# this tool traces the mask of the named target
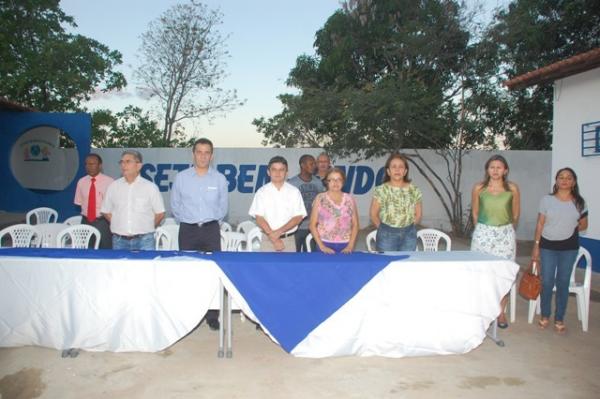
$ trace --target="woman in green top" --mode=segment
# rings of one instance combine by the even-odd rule
[[[472,239],[471,250],[490,254],[509,259],[514,261],[516,256],[516,242],[515,229],[520,215],[520,196],[518,186],[514,183],[507,180],[509,169],[507,161],[501,155],[494,155],[486,162],[484,180],[476,184],[472,192],[472,215],[475,228]],[[498,327],[503,328],[508,327],[504,309],[508,301],[508,295],[503,298],[501,305],[501,312],[498,318]]]
[[[377,228],[376,245],[377,251],[415,251],[417,243],[416,230],[415,225],[421,221],[422,207],[421,203],[422,195],[420,190],[412,184],[408,176],[409,167],[407,158],[399,153],[392,153],[386,162],[383,183],[375,189],[370,209],[371,220]]]

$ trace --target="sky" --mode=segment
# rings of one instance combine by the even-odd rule
[[[219,8],[223,15],[223,23],[218,30],[224,35],[229,35],[226,48],[231,56],[226,61],[227,75],[221,84],[224,89],[237,89],[239,99],[246,99],[246,104],[222,117],[218,117],[210,125],[205,119],[188,124],[185,130],[198,136],[207,137],[220,147],[261,147],[262,136],[251,123],[253,119],[261,116],[270,117],[281,111],[281,105],[276,97],[283,92],[294,92],[284,84],[298,56],[304,53],[312,55],[315,33],[340,6],[338,0],[305,0],[299,1],[277,0],[204,0],[204,4],[213,9]],[[132,74],[139,62],[137,55],[141,41],[140,37],[151,21],[157,18],[170,7],[182,1],[172,0],[62,0],[60,4],[65,13],[74,17],[78,26],[76,32],[94,39],[123,54],[123,64],[117,69],[125,74],[129,84],[124,92],[98,96],[85,105],[90,109],[107,108],[117,112],[129,104],[135,104],[147,110],[157,108],[155,104],[136,95],[136,84]]]
[[[239,98],[247,100],[244,105],[209,123],[206,119],[196,120],[185,125],[186,131],[198,137],[208,137],[218,147],[261,147],[262,136],[251,122],[258,117],[272,117],[283,110],[277,96],[281,93],[296,92],[284,84],[299,55],[306,54],[313,55],[315,34],[340,6],[340,0],[202,0],[210,9],[220,9],[223,15],[223,23],[219,28],[221,35],[230,35],[225,45],[230,57],[226,59],[226,77],[219,86],[225,89],[236,89]],[[136,83],[132,74],[139,63],[138,52],[141,41],[140,37],[146,30],[150,22],[156,19],[169,8],[183,0],[61,0],[60,5],[63,11],[74,18],[78,26],[74,32],[94,39],[121,53],[123,57],[123,64],[117,68],[128,79],[128,86],[121,92],[98,95],[85,104],[89,110],[107,108],[115,112],[121,111],[126,105],[132,104],[147,110],[158,110],[157,104],[136,94]],[[484,2],[488,8],[496,5],[500,0],[488,0]]]

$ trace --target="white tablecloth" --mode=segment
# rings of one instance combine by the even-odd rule
[[[76,348],[99,351],[159,351],[171,345],[186,335],[198,324],[217,297],[221,280],[242,310],[255,320],[255,313],[235,286],[212,260],[182,257],[145,260],[129,259],[89,259],[4,256],[0,253],[0,346],[37,345],[59,349]],[[296,344],[290,351],[294,356],[315,357],[350,355],[369,356],[374,355],[394,357],[465,353],[480,345],[490,324],[499,313],[501,298],[509,291],[518,271],[518,264],[491,256],[469,252],[440,252],[436,253],[410,253],[409,259],[392,262],[376,274],[358,292]],[[244,267],[246,253],[232,255]],[[287,284],[295,282],[294,272],[290,274]],[[333,283],[328,289],[337,289]],[[254,271],[248,270],[251,279]]]
[[[399,357],[466,353],[481,344],[491,323],[499,315],[501,298],[509,292],[520,267],[513,262],[480,253],[454,251],[450,252],[410,252],[410,259],[393,262],[376,275],[352,298],[315,329],[290,352],[294,355],[304,357],[321,357],[350,355]],[[255,317],[247,303],[227,277],[223,276],[223,283],[242,310]]]
[[[91,259],[20,257],[5,257],[0,254],[0,346],[7,347],[13,346],[36,345],[58,349],[77,348],[94,351],[160,351],[176,342],[190,332],[203,318],[212,301],[217,298],[220,285],[218,267],[211,261],[181,257],[149,260],[111,259]]]

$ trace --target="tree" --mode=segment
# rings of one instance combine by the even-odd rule
[[[485,91],[477,91],[476,80],[469,77],[474,70],[482,69],[481,50],[473,43],[459,4],[454,1],[432,0],[417,2],[407,0],[356,0],[344,2],[343,9],[333,14],[316,36],[315,44],[316,56],[298,56],[295,68],[291,71],[287,83],[300,91],[297,95],[287,94],[279,96],[285,109],[270,119],[258,118],[253,122],[265,137],[264,144],[291,146],[307,144],[323,146],[333,153],[358,160],[387,154],[402,149],[436,192],[456,233],[462,233],[466,219],[462,209],[461,180],[463,155],[469,148],[490,143],[490,133],[485,124],[487,111]],[[435,149],[447,166],[445,175],[433,170],[423,157],[418,148]]]
[[[111,111],[106,109],[95,110],[92,114],[92,145],[97,148],[124,147],[165,147],[169,146],[176,147],[191,147],[193,143],[194,139],[186,139],[183,130],[175,129],[173,137],[169,143],[165,142],[162,137],[162,132],[156,121],[152,119],[149,112],[145,112],[140,108],[129,105],[122,111],[115,114]]]
[[[189,3],[175,5],[150,24],[148,29],[142,36],[142,44],[140,50],[143,62],[136,72],[137,77],[148,92],[159,99],[164,114],[163,139],[166,143],[170,143],[175,125],[185,119],[202,117],[224,112],[242,104],[237,98],[236,92],[224,90],[217,86],[225,76],[223,60],[227,54],[224,50],[225,41],[216,28],[221,23],[222,17],[218,11],[210,10],[203,4],[193,0]]]
[[[515,0],[505,9],[498,10],[493,21],[485,36],[486,45],[490,51],[488,58],[497,60],[497,77],[500,82],[600,46],[600,0],[573,0],[569,1],[551,0]],[[505,119],[504,128],[506,146],[515,149],[549,149],[551,144],[553,91],[551,82],[529,88],[507,92],[498,88],[498,108]]]
[[[79,109],[81,102],[89,99],[91,94],[100,86],[103,92],[124,87],[126,83],[123,74],[112,70],[121,63],[121,54],[94,40],[80,35],[66,33],[62,25],[76,27],[74,19],[64,14],[59,5],[59,0],[0,0],[0,80],[0,93],[10,99],[42,111],[66,111]]]

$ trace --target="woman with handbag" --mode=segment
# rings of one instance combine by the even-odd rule
[[[509,168],[506,159],[499,155],[494,155],[486,161],[484,180],[476,184],[472,192],[472,216],[475,227],[471,244],[471,250],[490,254],[514,261],[516,256],[516,239],[515,230],[520,214],[520,195],[518,187],[515,183],[508,181]],[[508,294],[501,300],[501,311],[497,319],[498,327],[507,329],[508,325],[505,313],[505,308],[508,301]]]
[[[579,247],[579,231],[587,229],[588,219],[588,212],[583,198],[579,193],[576,173],[570,168],[566,167],[559,170],[556,174],[552,193],[543,197],[540,204],[532,254],[532,260],[541,260],[541,276],[542,280],[541,305],[541,317],[538,324],[541,329],[545,329],[549,325],[553,290],[556,285],[556,302],[554,318],[554,327],[557,332],[562,334],[566,331],[564,316],[568,300],[570,279]]]

